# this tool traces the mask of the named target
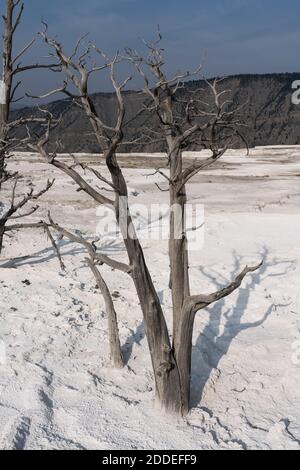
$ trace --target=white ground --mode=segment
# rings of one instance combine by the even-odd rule
[[[84,254],[78,246],[61,242],[68,272],[62,273],[44,233],[30,231],[19,233],[17,238],[7,240],[0,266],[0,448],[13,449],[300,449],[300,300],[299,296],[300,258],[299,232],[300,228],[300,148],[286,148],[263,148],[252,150],[248,158],[242,151],[231,151],[216,169],[211,169],[198,176],[189,187],[189,195],[193,203],[205,204],[205,246],[191,252],[191,270],[193,292],[209,292],[226,284],[243,265],[264,259],[264,267],[246,280],[239,292],[198,315],[195,327],[192,394],[193,408],[188,419],[179,421],[161,415],[154,405],[153,380],[140,310],[130,280],[124,275],[103,270],[114,297],[120,323],[120,333],[128,365],[122,372],[109,368],[106,322],[102,299],[90,273],[84,264]],[[42,208],[33,220],[41,220],[50,208],[53,218],[67,227],[94,236],[98,220],[95,205],[64,176],[55,172],[56,186],[44,197]],[[143,241],[145,253],[167,317],[170,322],[170,302],[167,273],[167,241]],[[167,201],[167,193],[159,192],[153,181],[165,184],[162,178],[144,176],[151,170],[124,170],[133,193],[132,203],[157,203]],[[35,156],[24,155],[11,164],[26,174],[22,187],[30,177],[39,188],[49,176],[49,167],[35,162]],[[121,246],[115,244],[105,250],[121,259],[125,256]]]

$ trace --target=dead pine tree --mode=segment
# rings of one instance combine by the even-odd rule
[[[21,175],[16,172],[9,171],[8,166],[9,159],[15,150],[23,147],[29,139],[24,131],[25,137],[21,138],[16,137],[16,131],[28,125],[41,124],[45,121],[43,117],[35,116],[11,120],[11,108],[14,103],[23,99],[16,97],[17,92],[21,85],[20,77],[22,73],[38,69],[55,69],[57,64],[22,64],[23,57],[34,44],[35,38],[30,41],[19,51],[14,54],[14,41],[16,33],[21,22],[24,9],[24,4],[19,0],[5,0],[6,10],[2,17],[3,21],[3,67],[2,76],[0,80],[0,195],[3,206],[0,213],[0,254],[3,247],[3,241],[4,235],[11,231],[8,225],[9,221],[17,218],[19,219],[33,214],[38,208],[37,204],[21,213],[20,210],[32,201],[35,201],[51,188],[53,183],[48,182],[43,190],[34,192],[29,186],[26,196],[17,198],[17,188],[20,182]],[[3,184],[7,187],[10,195],[6,202],[2,195]],[[16,225],[14,222],[14,227],[20,227],[20,224]],[[32,228],[32,223],[27,226]]]
[[[128,187],[116,155],[117,151],[124,141],[125,113],[124,90],[130,78],[119,84],[116,76],[116,69],[121,59],[118,54],[111,60],[102,51],[92,44],[85,46],[79,40],[72,55],[66,55],[60,43],[48,37],[46,25],[44,30],[41,34],[66,76],[66,80],[60,89],[50,92],[45,96],[50,96],[59,91],[64,93],[81,107],[89,120],[98,143],[100,152],[104,155],[110,179],[105,178],[99,171],[91,169],[95,176],[111,190],[115,196],[111,199],[95,186],[87,182],[80,169],[61,161],[56,154],[47,151],[53,117],[49,116],[49,124],[46,132],[31,148],[38,152],[50,164],[64,172],[76,182],[79,190],[83,191],[100,204],[105,204],[113,210],[123,238],[128,258],[128,262],[125,271],[131,277],[141,305],[153,369],[157,399],[163,409],[170,413],[187,415],[190,405],[190,383],[192,336],[195,316],[198,311],[229,295],[238,289],[247,274],[256,271],[260,266],[246,267],[229,285],[218,291],[211,294],[191,294],[189,285],[187,236],[183,227],[179,240],[174,232],[177,221],[171,219],[170,256],[171,271],[170,275],[173,301],[174,325],[174,337],[172,341],[159,298],[146,262],[141,244],[135,230],[128,202]],[[163,64],[160,50],[156,50],[156,46],[150,46],[150,54],[155,56],[145,62],[133,52],[125,57],[132,62],[143,76],[145,83],[145,94],[154,101],[150,108],[157,113],[162,125],[162,133],[168,144],[168,161],[170,168],[170,177],[158,168],[170,185],[170,205],[176,203],[181,209],[180,217],[184,220],[184,207],[187,201],[186,184],[196,173],[212,164],[222,156],[238,132],[233,118],[230,124],[223,113],[224,104],[220,104],[220,96],[216,89],[216,84],[211,85],[216,109],[212,116],[209,112],[203,116],[205,124],[191,117],[191,103],[184,107],[184,115],[180,118],[186,121],[179,129],[172,114],[175,90],[179,88],[183,77],[167,80],[161,70]],[[88,87],[90,75],[101,70],[107,70],[114,88],[117,106],[115,124],[109,124],[104,121],[95,108]],[[197,135],[212,151],[212,156],[204,161],[197,161],[187,169],[183,169],[182,151],[189,138]],[[154,73],[157,83],[152,87],[141,65],[143,63]],[[103,65],[89,64],[88,59],[93,52],[104,61]],[[218,149],[217,133],[223,133],[226,141],[222,147]],[[110,258],[105,264],[111,264]],[[120,267],[114,267],[124,272]]]

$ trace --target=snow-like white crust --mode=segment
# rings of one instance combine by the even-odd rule
[[[0,264],[0,448],[41,449],[225,449],[300,449],[300,305],[299,290],[300,268],[300,147],[251,148],[249,157],[241,150],[230,151],[215,167],[202,172],[187,188],[191,202],[205,205],[205,245],[191,255],[192,292],[209,292],[228,283],[243,265],[266,261],[262,270],[248,277],[239,291],[196,317],[194,344],[192,398],[194,406],[186,423],[162,416],[154,405],[153,379],[140,308],[129,277],[103,268],[103,274],[113,294],[120,324],[120,334],[128,367],[121,371],[112,370],[108,364],[108,338],[103,302],[92,275],[83,263],[84,254],[81,248],[65,241],[61,243],[68,272],[63,274],[43,231],[22,231],[17,236],[17,240],[8,238]],[[30,220],[39,221],[51,210],[52,218],[70,229],[78,229],[90,236],[94,235],[98,221],[94,202],[76,188],[67,177],[44,164],[32,153],[14,156],[10,165],[25,175],[18,191],[22,193],[28,176],[39,187],[49,178],[56,177],[54,188],[42,197],[41,208]],[[167,272],[167,241],[144,240],[145,254],[171,328],[170,301]],[[159,175],[146,177],[152,170],[124,168],[124,172],[130,186],[132,203],[146,204],[168,202],[168,193],[160,192],[154,183],[164,186],[166,181]],[[112,256],[121,261],[127,260],[121,245],[103,247]],[[0,200],[9,204],[8,185],[4,185]],[[190,159],[204,156],[194,153],[185,157]],[[95,162],[98,156],[80,156]]]

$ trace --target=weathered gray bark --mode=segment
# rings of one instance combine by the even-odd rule
[[[137,252],[132,258],[134,265],[133,274],[133,278],[137,293],[140,301],[145,323],[145,331],[149,346],[156,385],[157,397],[162,407],[170,412],[181,413],[182,408],[180,379],[169,336],[168,330],[159,300],[146,265],[143,254],[139,246],[135,246]]]
[[[121,348],[117,316],[114,306],[113,300],[109,290],[106,283],[103,278],[100,272],[92,259],[87,258],[88,265],[93,273],[104,300],[107,314],[108,318],[108,326],[109,336],[110,350],[111,360],[114,367],[119,368],[124,368],[124,361]]]
[[[191,373],[193,334],[194,323],[196,312],[192,303],[185,302],[181,312],[181,317],[179,321],[175,344],[176,358],[180,376],[182,395],[182,412],[184,415],[188,413],[190,408],[190,393]]]
[[[179,191],[177,182],[182,170],[182,157],[179,151],[175,155],[171,154],[170,161],[170,178],[172,183],[170,183],[170,204],[171,208],[170,221],[169,258],[170,260],[170,287],[172,291],[173,313],[173,343],[175,343],[182,309],[185,298],[190,295],[189,268],[188,252],[186,228],[186,206],[187,200],[185,187],[182,187]]]
[[[173,113],[173,102],[174,98],[166,80],[159,68],[154,68],[154,74],[159,82],[160,91],[156,94],[163,97],[158,99],[158,110],[162,126],[162,130],[167,144],[170,173],[169,182],[170,206],[170,230],[169,249],[170,271],[170,287],[172,295],[173,319],[173,344],[175,344],[177,335],[181,312],[185,300],[190,294],[189,268],[188,251],[186,229],[186,208],[187,198],[185,185],[180,185],[183,167],[182,150],[178,138],[180,137],[179,130],[175,125],[175,121]]]
[[[5,166],[5,161],[6,153],[4,148],[7,137],[7,126],[10,110],[10,101],[12,85],[12,46],[14,30],[13,20],[14,4],[14,0],[7,0],[6,5],[6,10],[4,22],[3,49],[3,62],[2,83],[2,87],[4,87],[4,92],[1,94],[5,101],[0,103],[0,190],[1,188],[1,182],[4,176]]]
[[[182,404],[181,399],[181,389],[179,375],[170,340],[168,329],[158,296],[156,291],[144,257],[143,250],[137,237],[127,233],[128,227],[134,227],[128,207],[126,225],[120,221],[120,197],[124,201],[128,201],[127,185],[121,170],[118,164],[115,153],[108,152],[106,156],[107,165],[112,177],[112,181],[115,187],[118,188],[115,205],[117,221],[121,229],[124,228],[123,236],[129,259],[129,263],[132,269],[131,275],[139,298],[144,318],[146,335],[149,346],[153,368],[156,386],[157,396],[163,408],[171,412],[181,413]]]
[[[2,252],[3,246],[3,240],[4,238],[5,226],[3,222],[2,224],[0,220],[0,253]]]

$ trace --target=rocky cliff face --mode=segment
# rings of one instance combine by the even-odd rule
[[[271,145],[300,144],[300,105],[292,104],[292,83],[300,78],[300,74],[243,75],[227,77],[222,83],[221,88],[231,90],[231,98],[234,106],[245,104],[241,112],[241,119],[246,126],[242,131],[250,146]],[[56,115],[66,112],[60,127],[52,133],[52,142],[61,141],[61,151],[72,152],[99,152],[97,144],[93,136],[88,122],[83,113],[77,106],[73,105],[67,99],[48,104],[50,110]],[[128,124],[126,133],[128,138],[135,138],[140,135],[141,131],[145,126],[157,129],[159,125],[155,117],[144,113],[134,117],[140,109],[144,98],[136,92],[126,92],[126,98],[127,118]],[[93,99],[100,114],[109,123],[113,123],[115,115],[115,98],[113,94],[107,93],[98,93],[93,95]],[[121,151],[164,151],[163,143],[148,143],[143,145],[125,146]],[[187,97],[190,91],[198,89],[203,83],[196,81],[186,83],[184,89],[180,90],[180,99]],[[36,110],[27,107],[14,112],[14,116],[26,116],[34,114]]]

